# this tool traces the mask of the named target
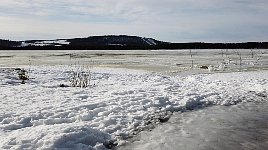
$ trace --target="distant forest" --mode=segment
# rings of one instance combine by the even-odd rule
[[[97,36],[93,37],[84,38],[68,39],[64,39],[70,44],[64,44],[58,45],[54,44],[48,45],[43,45],[43,46],[31,44],[36,42],[42,42],[42,40],[20,41],[0,40],[0,50],[146,50],[169,49],[268,49],[268,42],[256,42],[234,43],[205,43],[201,42],[189,43],[172,43],[159,41],[151,38],[143,38],[135,36]],[[31,43],[23,46],[22,45],[23,41],[24,42]],[[49,40],[52,41],[54,40]]]
[[[1,40],[0,38],[0,49],[11,48],[17,46],[21,45],[20,44],[20,42],[13,41],[7,40]]]

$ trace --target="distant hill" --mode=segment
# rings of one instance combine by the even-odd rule
[[[15,44],[10,41],[9,48],[12,49],[75,49],[73,50],[80,49],[151,49],[152,47],[160,45],[168,42],[165,42],[159,41],[152,38],[148,38],[135,36],[119,35],[109,35],[105,36],[93,36],[85,38],[62,39],[50,40],[37,40],[19,41]],[[0,45],[0,47],[4,48],[7,46],[5,45]]]
[[[268,42],[257,42],[235,43],[204,43],[200,42],[190,43],[173,43],[156,40],[152,38],[140,37],[136,36],[118,35],[108,35],[106,36],[92,36],[85,38],[62,39],[50,40],[34,40],[20,41],[0,40],[0,49],[4,50],[5,49],[30,49],[37,50],[41,49],[48,50],[60,50],[64,49],[69,50],[115,50],[147,49],[241,49],[264,48],[268,48]]]

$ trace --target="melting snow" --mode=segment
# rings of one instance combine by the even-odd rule
[[[232,73],[223,73],[208,75],[174,76],[170,76],[147,72],[123,69],[93,68],[92,73],[91,88],[58,87],[62,84],[68,85],[68,66],[37,66],[31,67],[30,80],[25,84],[20,84],[14,72],[10,69],[1,69],[0,76],[0,149],[49,149],[60,148],[83,149],[105,149],[114,144],[123,144],[124,140],[136,134],[140,131],[146,128],[150,128],[154,125],[170,117],[171,112],[178,111],[190,110],[211,105],[232,105],[241,102],[255,101],[256,102],[267,101],[267,83],[268,75],[267,71],[246,72]]]
[[[266,150],[268,147],[268,130],[267,122],[268,116],[268,103],[252,103],[243,103],[226,107],[224,106],[215,106],[182,113],[178,112],[174,113],[168,122],[160,125],[151,131],[145,131],[134,138],[128,143],[116,148],[119,150],[146,150],[150,149],[157,150],[174,150],[178,149],[187,150],[210,150],[214,149],[219,150],[228,149],[233,150],[247,150],[251,149]]]

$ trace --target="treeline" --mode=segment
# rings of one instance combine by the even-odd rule
[[[157,49],[267,49],[268,47],[268,42],[255,42],[237,43],[203,43],[199,42],[201,43],[175,43],[165,44],[161,44],[157,46]]]
[[[35,46],[17,47],[8,47],[10,48],[5,47],[6,50],[144,50],[157,49],[156,47],[148,46],[128,46],[110,45],[92,46],[74,45],[70,45],[56,46],[50,45],[52,46]],[[3,48],[0,47],[0,49],[3,49]]]
[[[250,42],[246,43],[163,43],[156,45],[146,45],[148,46],[142,45],[113,45],[84,45],[75,45],[69,44],[71,45],[55,46],[32,46],[20,47],[16,47],[10,46],[12,47],[3,46],[5,47],[0,47],[0,49],[21,50],[147,50],[168,49],[268,49],[268,42]]]
[[[56,42],[46,46],[36,46],[35,43],[38,42],[42,42],[42,40],[36,41],[37,40],[28,41],[24,41],[24,45],[26,42],[28,46],[22,46],[22,42],[16,41],[4,40],[0,40],[0,50],[146,50],[169,49],[268,49],[268,42],[257,42],[235,43],[204,43],[200,42],[190,43],[171,43],[159,41],[151,38],[145,38],[134,36],[121,35],[119,36],[94,36],[86,38],[65,39],[67,40],[64,40],[70,44],[60,44]]]
[[[11,48],[17,46],[18,46],[22,43],[16,41],[6,40],[0,39],[0,49],[4,49]]]

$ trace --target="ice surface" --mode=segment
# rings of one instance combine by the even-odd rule
[[[215,106],[190,112],[178,113],[174,113],[168,122],[160,125],[151,131],[145,131],[134,138],[129,143],[119,147],[118,150],[198,150],[206,150],[215,149],[219,150],[232,149],[251,149],[266,150],[268,147],[268,125],[267,121],[268,117],[268,103],[240,103],[240,104],[227,107],[225,106]]]
[[[94,50],[86,51],[87,50],[79,51],[58,50],[56,51],[34,50],[14,51],[0,51],[0,67],[23,65],[29,65],[29,63],[36,65],[57,65],[61,64],[70,65],[70,59],[79,61],[82,64],[87,64],[92,66],[101,67],[124,68],[134,69],[158,72],[175,75],[180,74],[188,75],[187,74],[225,72],[250,71],[268,69],[268,50],[264,49],[260,50],[256,49],[252,50],[254,54],[252,59],[251,50],[239,50],[242,55],[241,66],[239,58],[235,50],[191,50],[192,58],[190,54],[190,50],[159,50],[155,51],[139,50],[123,51],[125,50],[111,51],[92,51]],[[206,69],[200,69],[200,66],[204,66],[209,67],[210,65],[211,72]],[[192,69],[192,63],[193,61],[193,67]]]

